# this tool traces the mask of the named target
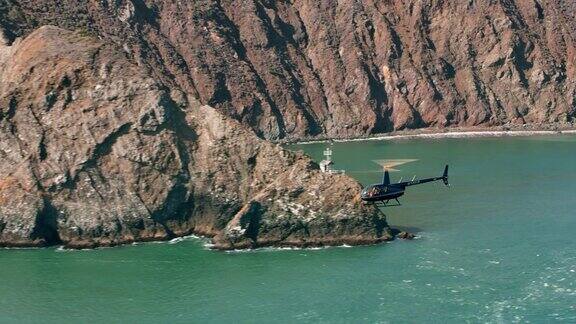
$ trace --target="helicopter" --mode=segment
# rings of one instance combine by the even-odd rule
[[[370,185],[364,188],[361,193],[361,199],[365,202],[371,204],[376,204],[381,203],[386,207],[391,200],[395,200],[398,207],[400,204],[398,198],[405,194],[406,187],[436,181],[442,180],[445,185],[449,187],[448,176],[448,165],[446,165],[442,176],[416,180],[415,176],[411,181],[401,182],[401,180],[397,183],[391,183],[388,169],[384,171],[383,179],[381,184],[376,184]]]

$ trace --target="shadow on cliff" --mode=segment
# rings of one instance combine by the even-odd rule
[[[35,225],[30,238],[34,241],[39,241],[38,246],[50,246],[62,244],[58,231],[57,218],[58,220],[58,212],[47,197],[43,197],[43,208],[37,213]]]

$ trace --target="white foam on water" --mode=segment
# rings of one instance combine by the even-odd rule
[[[89,248],[79,249],[67,248],[64,246],[58,246],[58,247],[54,249],[54,251],[59,253],[62,252],[72,253],[73,252],[85,252],[101,250],[106,249],[111,249],[115,247],[105,247]]]
[[[172,239],[169,241],[168,240],[168,244],[176,244],[181,242],[184,241],[184,238],[180,237]]]
[[[229,253],[249,253],[268,252],[289,251],[311,250],[316,250],[321,249],[323,248],[306,248],[308,249],[297,247],[261,247],[263,248],[249,249],[237,249],[226,251],[224,252]]]
[[[47,247],[1,247],[0,250],[31,250],[44,249]]]
[[[204,242],[203,247],[205,249],[212,249],[214,246],[214,244],[209,241],[205,243]]]
[[[343,245],[333,246],[309,247],[264,247],[253,249],[237,249],[225,251],[227,253],[246,253],[267,252],[291,251],[314,251],[330,249],[341,248],[352,248],[353,246],[345,244],[341,244]],[[387,241],[382,243],[388,243]]]
[[[151,244],[175,244],[191,240],[197,240],[206,241],[205,246],[212,246],[207,238],[198,236],[194,234],[175,238],[168,241],[161,241],[163,240],[155,241],[148,241],[146,242],[140,241],[124,244],[117,246],[102,246],[94,248],[79,249],[75,249],[67,248],[64,246],[59,246],[54,249],[57,252],[65,252],[88,251],[93,251],[107,249],[111,249],[126,246],[137,246]],[[27,249],[38,249],[36,248],[24,248]]]
[[[168,244],[175,244],[180,243],[185,241],[196,240],[201,240],[205,239],[194,235],[190,235],[188,236],[178,237],[168,241]]]
[[[483,314],[484,321],[493,322],[525,322],[530,320],[530,318],[526,318],[526,314],[533,314],[539,312],[538,316],[547,318],[547,321],[559,321],[576,322],[576,312],[574,312],[573,307],[576,294],[576,276],[574,275],[576,266],[576,257],[562,255],[558,255],[554,259],[550,266],[546,267],[545,271],[539,272],[535,278],[531,280],[516,296],[512,296],[505,300],[496,301],[491,304],[485,306],[487,312]],[[535,310],[541,305],[547,305],[539,311]],[[547,314],[546,311],[554,310]]]

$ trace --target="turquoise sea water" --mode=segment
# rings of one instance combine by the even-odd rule
[[[0,250],[0,322],[248,322],[253,323],[288,322],[360,323],[395,322],[576,322],[576,137],[531,137],[523,138],[465,139],[351,142],[334,144],[334,158],[338,166],[363,183],[378,182],[381,176],[375,159],[419,159],[399,167],[401,171],[392,173],[393,179],[440,174],[445,161],[451,165],[451,189],[437,183],[410,188],[401,206],[386,209],[390,224],[416,231],[421,238],[413,241],[398,241],[377,246],[312,250],[268,250],[228,253],[208,251],[201,240],[191,239],[174,244],[158,243],[90,251],[59,251],[55,249],[23,250]],[[303,150],[319,161],[325,144],[291,146]]]

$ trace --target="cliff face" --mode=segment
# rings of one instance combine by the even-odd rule
[[[273,245],[301,246],[346,243],[350,244],[371,243],[391,239],[390,230],[375,208],[363,206],[358,198],[359,184],[345,176],[329,176],[319,172],[317,165],[303,155],[286,151],[259,138],[239,123],[198,102],[179,90],[170,90],[133,62],[114,45],[82,34],[53,27],[43,27],[11,45],[0,44],[0,205],[0,246],[36,246],[60,244],[70,247],[106,246],[139,241],[164,239],[194,233],[213,236],[217,248],[240,248]]]
[[[85,28],[124,47],[134,59],[144,65],[158,78],[199,98],[202,103],[214,106],[221,112],[250,126],[259,136],[272,139],[317,136],[352,136],[409,128],[485,125],[571,123],[576,115],[576,18],[576,3],[567,0],[401,1],[314,0],[280,1],[178,1],[150,0],[88,1],[66,0],[59,5],[47,0],[0,0],[0,16],[13,35],[25,35],[36,26],[49,23],[68,28]]]

